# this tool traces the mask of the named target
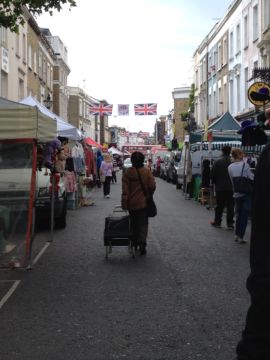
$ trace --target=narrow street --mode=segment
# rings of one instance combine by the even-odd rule
[[[114,248],[109,260],[105,262],[105,250],[103,243],[104,217],[111,213],[114,206],[120,204],[121,177],[118,173],[118,183],[111,186],[111,199],[103,199],[102,189],[96,189],[92,197],[96,205],[68,212],[68,224],[65,230],[55,232],[54,239],[44,252],[40,253],[50,236],[49,231],[37,233],[33,251],[34,269],[28,270],[0,271],[1,299],[16,280],[20,280],[15,290],[1,308],[0,360],[111,360],[115,359],[142,360],[234,360],[235,348],[244,324],[249,299],[245,284],[249,269],[249,244],[241,245],[234,242],[232,231],[210,227],[209,222],[213,217],[213,210],[208,210],[193,200],[185,200],[180,190],[158,178],[155,198],[158,208],[158,216],[150,220],[147,255],[131,258],[126,248]]]

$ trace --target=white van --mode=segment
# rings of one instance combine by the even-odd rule
[[[198,142],[191,144],[189,142],[185,142],[182,151],[182,156],[179,164],[177,170],[177,182],[176,186],[178,190],[184,185],[187,178],[196,175],[201,175],[202,171],[202,166],[203,160],[208,159],[211,164],[218,158],[222,155],[222,150],[223,146],[227,145],[233,147],[241,147],[241,141],[230,141],[226,142]]]

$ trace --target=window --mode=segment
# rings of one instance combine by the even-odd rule
[[[34,52],[33,57],[33,69],[36,74],[37,72],[37,54],[38,53]]]
[[[38,71],[38,74],[41,79],[42,77],[42,67],[43,59],[41,51],[39,53]]]
[[[218,53],[216,49],[215,48],[214,55],[214,56],[212,68],[213,72],[216,72],[217,68],[216,70],[217,67],[218,61]]]
[[[42,71],[43,69],[42,76],[43,81],[46,81],[47,80],[46,77],[47,70],[46,65],[46,60],[44,56],[43,59],[43,66]]]
[[[234,114],[234,97],[233,80],[230,80],[229,84],[230,86],[229,90],[230,92],[229,96],[230,102],[229,106],[230,108],[230,113],[233,114]]]
[[[247,14],[244,18],[244,32],[243,30],[244,34],[244,49],[246,49],[248,47],[249,43],[249,32],[248,30],[249,26],[248,22],[248,18]]]
[[[222,59],[223,61],[222,56],[222,47],[220,42],[218,45],[218,69],[221,69],[222,67]]]
[[[219,115],[223,113],[223,105],[222,96],[221,87],[219,87],[218,90],[218,113]]]
[[[83,110],[82,105],[83,107],[82,101],[83,100],[79,99],[79,116],[83,116],[82,111],[83,113]]]
[[[23,99],[24,97],[24,83],[23,79],[19,79],[18,95],[19,100],[20,99]]]
[[[232,59],[234,55],[234,39],[233,32],[230,32],[230,36],[229,38],[230,44],[229,42],[230,52],[230,59]]]
[[[240,24],[237,24],[236,29],[236,54],[240,54],[239,53],[241,49],[241,33]]]
[[[50,70],[50,75],[51,73],[50,78],[50,88],[52,88],[53,84],[53,68],[51,65]]]
[[[50,69],[50,65],[51,64],[47,63],[47,81],[46,79],[47,83],[47,86],[50,87],[51,87],[51,80],[50,76],[51,74]]]
[[[223,101],[222,99],[223,103],[223,111],[224,113],[227,109],[227,83],[224,83],[223,88]]]
[[[20,34],[18,34],[20,33],[16,34],[16,54],[19,58],[20,56]]]
[[[0,83],[1,87],[0,89],[1,93],[0,95],[5,98],[9,97],[8,96],[8,74],[3,71],[1,71],[1,81]]]
[[[253,8],[253,41],[256,41],[258,38],[258,7],[256,4]]]
[[[240,94],[241,96],[240,91],[240,75],[237,75],[236,78],[236,87],[237,105],[236,103],[237,110],[236,108],[237,112],[238,113],[239,113],[241,109],[240,108],[241,104],[240,102],[241,98]]]
[[[203,74],[202,78],[203,82],[205,82],[207,78],[206,75],[207,70],[206,67],[206,59],[203,59],[202,72],[202,76]]]
[[[228,48],[227,37],[223,39],[223,55],[222,64],[223,66],[227,64],[228,58]]]
[[[263,0],[263,12],[262,10],[263,16],[263,31],[264,31],[270,28],[270,5],[269,0]]]
[[[0,26],[0,39],[1,45],[6,46],[7,44],[7,29],[5,28]]]
[[[249,88],[248,82],[249,78],[248,77],[248,68],[247,66],[244,70],[244,74],[245,88],[245,109],[249,108],[248,107],[248,96],[246,95],[248,92],[248,86]]]
[[[32,46],[30,43],[28,46],[28,66],[31,70],[32,68]]]
[[[209,109],[209,116],[211,119],[212,115],[212,98],[210,93],[209,97],[209,101],[208,99],[209,103],[208,107]]]
[[[216,117],[217,113],[217,95],[215,90],[213,93],[213,116]]]
[[[22,54],[23,62],[26,63],[26,36],[27,35],[23,34],[22,45]]]

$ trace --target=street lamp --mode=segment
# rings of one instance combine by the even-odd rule
[[[47,97],[43,102],[46,108],[50,110],[51,107],[53,103],[53,99],[52,101],[51,98],[50,94],[48,94]]]

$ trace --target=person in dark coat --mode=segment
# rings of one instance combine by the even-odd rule
[[[214,220],[210,224],[215,227],[221,227],[222,217],[225,206],[227,210],[226,218],[227,222],[227,228],[233,230],[234,226],[234,204],[232,184],[228,171],[228,167],[231,163],[230,154],[231,150],[231,146],[224,146],[222,149],[222,157],[214,162],[211,173],[211,178],[212,182],[215,186],[216,199],[215,216]]]
[[[251,222],[250,264],[251,271],[247,281],[247,287],[252,301],[247,313],[246,322],[242,337],[238,344],[236,352],[238,360],[270,360],[270,250],[269,227],[270,201],[270,144],[267,144],[260,156],[255,170],[254,185],[254,189],[252,199]]]
[[[122,179],[122,208],[129,211],[134,245],[140,247],[140,253],[145,256],[146,252],[146,242],[148,230],[148,218],[146,206],[147,206],[147,200],[141,185],[139,178],[139,174],[143,184],[148,195],[152,195],[154,193],[156,186],[155,180],[149,168],[144,165],[144,155],[140,152],[134,152],[131,156],[132,167],[128,168],[124,173]]]
[[[100,175],[100,167],[103,160],[103,156],[100,150],[97,150],[96,162],[97,166],[97,185],[100,189],[101,186]]]

